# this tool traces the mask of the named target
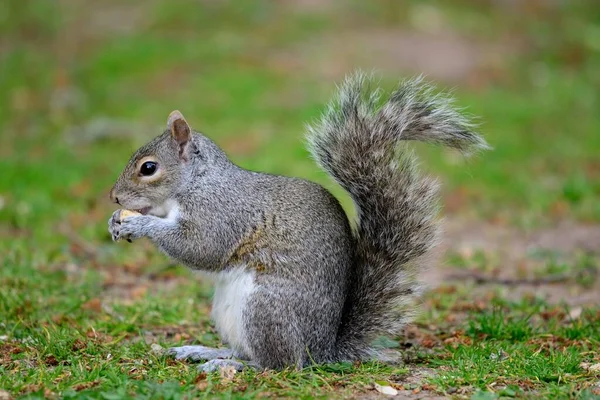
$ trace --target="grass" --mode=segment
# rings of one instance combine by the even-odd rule
[[[598,345],[598,313],[589,312],[577,321],[564,321],[564,313],[545,304],[514,305],[507,302],[504,307],[480,312],[472,316],[465,330],[456,332],[449,342],[450,348],[446,358],[431,361],[439,367],[452,366],[448,369],[439,368],[440,374],[432,380],[442,387],[458,387],[470,385],[481,390],[487,389],[500,395],[507,388],[518,393],[551,398],[586,396],[593,396],[588,376],[582,367],[583,363],[590,362]],[[514,308],[523,308],[517,312]]]
[[[406,354],[406,366],[366,363],[313,366],[301,371],[244,372],[233,377],[199,374],[193,365],[167,359],[159,349],[186,343],[219,344],[208,319],[211,288],[179,266],[172,265],[145,241],[132,245],[111,243],[105,224],[113,209],[106,195],[132,151],[160,131],[170,110],[180,108],[193,126],[216,140],[242,167],[313,179],[333,191],[351,213],[349,198],[315,167],[302,143],[303,124],[316,118],[343,74],[357,67],[382,69],[382,85],[389,89],[401,75],[393,65],[395,48],[385,51],[368,48],[352,50],[343,45],[347,37],[402,37],[406,31],[428,36],[437,24],[470,45],[492,46],[503,43],[496,55],[455,81],[441,82],[441,87],[454,87],[460,105],[479,117],[482,131],[495,150],[466,161],[442,150],[417,147],[426,170],[442,178],[447,215],[530,231],[566,220],[595,225],[600,221],[600,121],[596,111],[600,106],[600,14],[592,1],[514,11],[483,2],[352,1],[320,10],[269,2],[208,2],[197,5],[184,1],[150,1],[133,6],[114,1],[96,2],[8,0],[0,8],[0,381],[0,388],[15,397],[116,398],[139,397],[156,398],[351,397],[369,393],[375,382],[383,382],[412,395],[427,391],[455,397],[491,398],[504,397],[591,398],[599,395],[598,376],[588,366],[600,363],[600,322],[597,304],[581,309],[497,288],[496,292],[465,282],[447,284],[427,294],[421,318],[401,337],[390,342]],[[535,277],[570,275],[569,282],[557,283],[575,291],[593,288],[597,281],[598,256],[576,249],[574,258],[537,254]],[[467,256],[453,248],[445,262],[468,271],[490,273],[507,268],[501,259],[483,250]],[[422,73],[420,63],[404,75]]]
[[[430,381],[448,393],[455,393],[457,389],[467,387],[488,393],[493,399],[507,394],[502,392],[508,389],[515,394],[508,396],[552,398],[593,397],[593,382],[584,367],[598,360],[597,350],[600,339],[598,328],[600,315],[597,310],[588,309],[576,318],[571,318],[569,307],[550,304],[535,298],[521,300],[517,302],[498,297],[493,297],[485,302],[475,302],[481,307],[467,312],[460,324],[443,322],[442,321],[455,321],[446,317],[463,311],[464,307],[456,303],[437,303],[436,308],[451,311],[445,318],[436,320],[437,325],[433,330],[427,325],[422,325],[426,332],[421,343],[435,350],[435,356],[427,358],[428,365],[435,367],[437,375]],[[431,324],[433,319],[429,316],[423,319],[422,324]],[[439,293],[448,292],[447,288]]]
[[[96,398],[111,398],[131,396],[173,398],[184,396],[252,397],[265,392],[275,396],[311,397],[331,393],[341,396],[361,391],[380,381],[405,389],[433,388],[442,393],[453,393],[459,387],[501,392],[510,389],[521,395],[527,392],[554,398],[592,394],[590,377],[581,364],[598,362],[600,313],[596,310],[586,310],[577,319],[569,319],[569,308],[548,304],[536,298],[514,302],[501,298],[493,298],[484,302],[483,309],[467,312],[456,302],[471,301],[459,293],[456,301],[442,302],[426,307],[431,311],[451,311],[443,319],[424,314],[413,329],[417,341],[400,340],[399,344],[409,358],[407,366],[395,367],[372,363],[313,366],[302,371],[264,372],[247,371],[231,378],[196,373],[195,366],[166,358],[156,346],[167,347],[193,340],[210,346],[219,342],[207,319],[209,289],[174,269],[145,271],[129,264],[127,272],[111,277],[106,270],[74,266],[86,263],[74,258],[72,266],[37,267],[35,275],[16,262],[3,265],[3,294],[0,307],[4,320],[1,326],[5,335],[0,346],[1,375],[0,386],[15,393],[27,394],[31,397],[58,394],[65,397]],[[437,374],[412,387],[405,379],[414,368],[435,370]],[[113,301],[120,284],[136,286],[128,289],[130,299]],[[158,291],[152,294],[143,289],[149,284],[147,276],[151,276]],[[445,323],[448,315],[463,315],[463,322]],[[430,299],[438,299],[442,289],[430,294]],[[458,293],[446,290],[446,300]],[[21,263],[30,261],[27,255],[21,254]],[[176,290],[168,289],[169,284],[176,285]],[[25,290],[36,295],[25,296]]]

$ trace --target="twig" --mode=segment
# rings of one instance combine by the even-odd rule
[[[446,279],[453,280],[458,280],[473,279],[478,284],[489,284],[487,283],[506,285],[531,285],[554,284],[568,281],[573,277],[569,275],[563,275],[551,276],[533,279],[505,278],[494,277],[472,272],[459,274],[452,274],[446,277]]]
[[[59,231],[66,236],[69,240],[80,248],[86,256],[92,259],[96,259],[98,254],[97,247],[85,240],[66,224],[61,224],[59,227]]]

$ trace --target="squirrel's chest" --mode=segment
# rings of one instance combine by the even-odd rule
[[[244,329],[243,314],[248,300],[255,289],[254,277],[254,273],[238,269],[220,273],[215,277],[215,293],[213,301],[212,316],[218,331],[223,341],[228,343],[231,348],[250,356]]]

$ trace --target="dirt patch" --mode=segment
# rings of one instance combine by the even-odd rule
[[[492,76],[516,50],[515,46],[502,43],[482,43],[449,30],[429,33],[405,29],[381,29],[377,30],[349,31],[326,35],[290,48],[279,51],[271,55],[269,64],[284,73],[295,71],[304,74],[310,73],[328,81],[335,80],[357,68],[380,71],[387,75],[401,75],[406,73],[423,74],[432,79],[453,83],[466,81],[475,82],[486,76]]]
[[[549,228],[528,232],[513,227],[480,222],[465,221],[459,218],[451,218],[445,222],[444,241],[437,251],[438,263],[423,275],[423,279],[430,287],[434,288],[449,282],[475,282],[481,291],[487,291],[499,286],[507,297],[531,295],[541,297],[552,303],[565,302],[573,306],[595,305],[600,303],[600,279],[599,275],[600,245],[600,225],[585,225],[566,221]],[[480,259],[479,263],[475,262],[465,267],[457,265],[456,259],[465,260]]]
[[[466,221],[460,218],[448,218],[444,224],[445,233],[442,249],[482,249],[490,251],[499,251],[506,257],[517,258],[537,249],[544,249],[567,254],[577,251],[585,251],[600,254],[600,225],[592,225],[580,224],[570,221],[563,221],[552,227],[528,232],[505,225],[480,222]]]
[[[137,31],[146,26],[153,9],[157,2],[153,1],[145,3],[146,7],[141,7],[121,2],[113,1],[104,2],[101,4],[84,4],[80,2],[71,0],[59,0],[58,5],[65,22],[63,31],[72,33],[76,28],[78,33],[73,40],[80,40],[83,36],[83,39],[88,40],[103,37],[115,37],[130,34]],[[94,18],[82,18],[93,14]],[[68,39],[65,35],[61,40]]]
[[[285,0],[280,3],[281,6],[294,12],[308,14],[317,14],[330,13],[334,11],[339,6],[336,1],[328,0]]]

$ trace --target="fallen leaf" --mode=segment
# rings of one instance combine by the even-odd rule
[[[569,313],[569,316],[571,320],[574,320],[580,318],[581,315],[583,310],[581,307],[576,307],[572,309],[571,309]]]
[[[5,391],[1,389],[0,390],[0,400],[11,400],[12,398],[9,392]]]
[[[436,341],[434,337],[430,336],[425,336],[420,342],[421,345],[426,348],[432,348],[436,345]]]
[[[600,373],[600,363],[593,364],[586,362],[582,362],[580,365],[581,368],[589,372],[594,373]]]
[[[97,386],[101,383],[100,382],[99,380],[95,380],[90,382],[85,382],[77,384],[72,387],[72,389],[79,392],[80,391],[86,390]]]
[[[226,366],[221,368],[220,369],[220,375],[222,379],[224,382],[228,382],[232,380],[236,374],[237,372],[236,368],[232,366]]]
[[[395,396],[399,393],[398,390],[397,390],[390,386],[386,384],[380,384],[376,382],[374,384],[374,388],[379,392],[386,395]]]
[[[569,204],[565,201],[561,200],[557,200],[559,201],[556,201],[550,205],[550,213],[555,217],[563,217],[568,213],[569,209]]]
[[[102,310],[100,298],[93,298],[82,305],[83,309],[92,311],[99,312]]]
[[[40,390],[41,390],[41,386],[37,384],[28,384],[21,388],[20,393],[22,394],[26,394],[36,392]]]
[[[152,343],[150,347],[151,347],[151,352],[156,355],[158,356],[162,356],[165,352],[165,349],[160,345],[156,343]]]
[[[134,299],[138,299],[144,297],[146,294],[148,290],[148,287],[146,286],[138,286],[131,290],[131,294]]]
[[[181,342],[181,341],[190,339],[192,337],[188,334],[186,333],[176,333],[173,338],[174,341],[177,342]]]
[[[56,384],[62,382],[72,376],[72,373],[69,371],[63,371],[60,375],[56,377],[53,381]]]
[[[44,363],[48,366],[57,366],[59,363],[55,356],[53,355],[49,355],[45,358]]]
[[[87,344],[82,340],[78,338],[73,343],[71,347],[72,351],[79,351],[85,349],[87,346]]]
[[[206,379],[208,375],[204,372],[202,372],[196,377],[195,381],[195,385],[198,390],[203,391],[208,387],[208,383]]]

